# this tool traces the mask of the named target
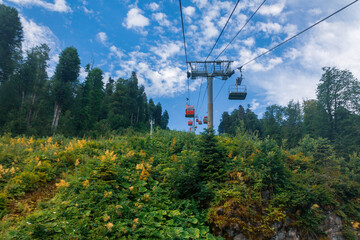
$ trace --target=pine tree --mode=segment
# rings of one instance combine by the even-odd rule
[[[21,44],[23,37],[23,30],[21,25],[19,16],[18,11],[14,8],[10,7],[0,4],[0,85],[4,82],[8,80],[13,73],[14,69],[16,68],[17,62],[21,57]]]
[[[213,130],[211,129],[206,129],[201,135],[199,146],[199,161],[198,163],[200,178],[203,181],[211,181],[213,180],[220,181],[223,179],[225,172],[224,167],[225,163],[225,159],[221,151],[218,146],[218,143]]]
[[[53,78],[53,89],[52,89],[55,102],[53,120],[52,119],[51,129],[54,135],[56,131],[61,113],[64,107],[69,109],[69,106],[72,102],[74,94],[73,94],[78,83],[78,78],[80,70],[80,61],[77,50],[73,47],[69,47],[64,49],[60,55],[59,62],[56,68],[55,74]]]

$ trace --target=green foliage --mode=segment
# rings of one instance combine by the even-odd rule
[[[217,140],[213,132],[215,131],[206,129],[201,135],[199,146],[199,160],[198,164],[199,172],[199,176],[202,181],[209,181],[211,180],[220,181],[224,178],[225,171],[223,167],[226,159],[224,157],[222,151],[217,144]]]
[[[314,139],[308,136],[302,139],[298,147],[287,151],[277,145],[276,141],[268,138],[262,141],[252,134],[240,129],[235,137],[215,136],[211,130],[198,135],[182,132],[159,130],[150,136],[128,129],[126,135],[94,140],[84,139],[69,139],[57,134],[54,138],[35,138],[0,136],[0,185],[3,190],[0,194],[0,235],[4,239],[95,239],[99,237],[111,239],[212,239],[231,238],[241,233],[250,239],[273,238],[279,228],[295,228],[302,237],[311,236],[315,238],[326,237],[324,224],[331,214],[341,217],[343,224],[343,234],[351,240],[356,234],[360,212],[360,193],[358,153],[351,155],[350,160],[337,157],[330,141],[322,138]]]
[[[0,4],[0,85],[4,82],[8,80],[11,75],[12,75],[17,63],[21,50],[21,42],[23,38],[23,32],[18,12],[15,8],[10,7]]]

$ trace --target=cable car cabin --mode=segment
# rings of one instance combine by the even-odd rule
[[[208,117],[206,115],[203,119],[203,123],[206,124],[208,124]]]
[[[247,95],[247,91],[246,86],[242,86],[234,85],[236,86],[231,86],[229,89],[229,95],[228,99],[231,100],[243,100],[245,99]]]
[[[198,122],[199,125],[202,125],[202,121],[201,118]]]
[[[188,120],[188,126],[192,126],[193,124],[193,120]]]
[[[185,113],[185,117],[189,118],[193,118],[195,114],[195,109],[193,105],[186,105]]]

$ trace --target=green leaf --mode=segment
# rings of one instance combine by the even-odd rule
[[[200,230],[196,228],[190,228],[187,230],[192,238],[199,238],[200,236]]]

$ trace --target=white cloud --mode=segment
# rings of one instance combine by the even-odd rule
[[[168,59],[168,58],[172,57],[177,54],[181,52],[183,43],[180,41],[176,41],[178,42],[171,42],[163,44],[160,45],[155,47],[151,47],[150,50],[151,51],[160,57],[163,61]]]
[[[43,26],[39,25],[32,20],[27,20],[24,16],[20,15],[20,19],[23,29],[24,35],[24,39],[22,45],[23,51],[29,50],[34,47],[40,45],[44,43],[48,45],[51,51],[50,52],[49,68],[47,70],[48,74],[51,75],[54,73],[57,62],[58,64],[60,50],[58,38],[55,35],[47,26]]]
[[[48,10],[50,11],[63,12],[71,12],[71,9],[67,4],[65,0],[54,0],[54,3],[50,3],[46,1],[42,0],[7,0],[9,1],[19,5],[26,6],[38,6],[43,7]]]
[[[191,0],[199,7],[197,8],[201,9],[207,6],[208,4],[208,0]]]
[[[261,6],[263,7],[259,9],[259,13],[263,15],[267,15],[278,16],[283,10],[285,6],[285,4],[283,3],[279,3],[277,4],[269,5],[265,6],[267,5]]]
[[[142,33],[142,29],[150,24],[150,20],[146,17],[143,14],[142,16],[143,11],[137,8],[133,8],[129,10],[125,19],[122,25],[128,29],[133,29],[138,30]]]
[[[310,14],[317,15],[321,14],[323,11],[319,8],[312,8],[314,9],[310,9],[309,12]]]
[[[155,11],[159,9],[159,5],[157,3],[153,2],[149,4],[148,7],[149,7],[151,11]]]
[[[97,40],[100,41],[105,47],[107,44],[107,42],[108,38],[106,33],[104,32],[99,32],[96,36]]]
[[[281,32],[282,28],[282,26],[281,25],[277,23],[272,23],[270,22],[268,23],[261,22],[257,24],[258,28],[262,31],[268,34],[276,34],[280,32]]]
[[[51,49],[55,51],[58,50],[58,44],[59,40],[58,39],[54,34],[47,26],[43,26],[39,25],[32,20],[27,20],[24,16],[20,16],[20,20],[23,27],[24,35],[24,40],[22,44],[23,50],[28,50],[43,43],[46,43],[50,48]]]
[[[86,6],[82,6],[82,10],[87,14],[91,15],[94,14],[94,10],[90,9],[89,10]]]
[[[120,59],[126,55],[121,51],[121,50],[116,47],[117,46],[112,45],[110,48],[110,56],[115,56],[119,58]]]
[[[79,77],[80,82],[84,82],[88,74],[85,70],[86,69],[81,66],[80,68],[80,72]]]
[[[184,7],[183,10],[184,15],[189,16],[187,17],[192,17],[195,13],[196,9],[194,7],[190,6],[188,7]]]
[[[251,109],[252,111],[256,111],[256,110],[260,105],[260,104],[256,98],[254,98],[253,100],[252,98],[251,105],[250,103]]]
[[[153,14],[153,18],[158,22],[160,26],[167,26],[167,27],[171,26],[171,22],[167,19],[167,15],[163,13],[159,12]]]
[[[242,41],[244,44],[245,45],[249,47],[253,46],[255,43],[255,39],[253,37],[249,37],[251,38],[248,38]]]

